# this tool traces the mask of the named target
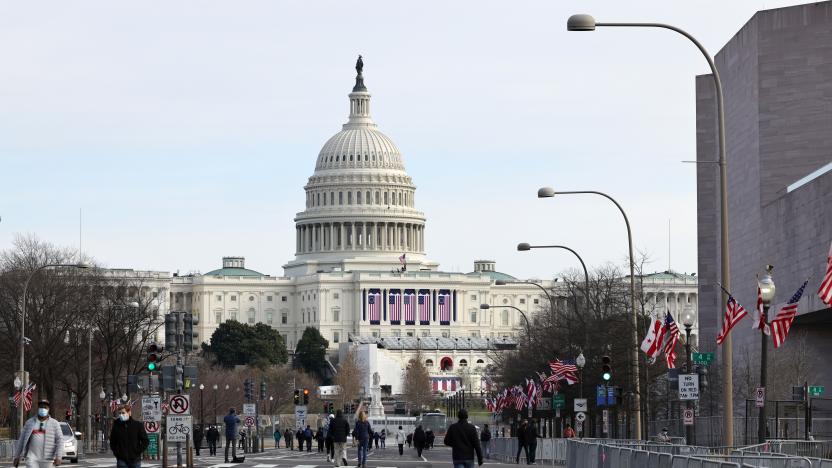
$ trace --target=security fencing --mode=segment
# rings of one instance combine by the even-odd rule
[[[14,448],[15,440],[0,440],[0,460],[12,459],[14,454]]]
[[[567,452],[566,448],[568,439],[538,439],[534,459],[547,466],[561,465],[565,464]],[[490,442],[491,452],[491,458],[506,462],[514,462],[518,454],[518,438],[501,437],[499,438],[492,438]],[[521,449],[519,455],[519,459],[523,461],[528,461],[527,453]]]

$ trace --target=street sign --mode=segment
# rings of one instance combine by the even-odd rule
[[[190,404],[189,395],[185,394],[179,394],[171,396],[169,406],[171,414],[176,415],[190,415]]]
[[[145,421],[144,424],[145,431],[149,434],[151,433],[155,433],[159,432],[160,428],[160,423],[155,421]]]
[[[564,409],[565,407],[565,395],[563,394],[557,394],[555,395],[554,395],[552,400],[553,408],[556,409]]]
[[[810,386],[808,387],[809,395],[812,396],[822,396],[825,390],[824,386]]]
[[[295,405],[295,414],[296,428],[300,428],[305,427],[306,423],[307,410],[307,406],[303,405]]]
[[[607,393],[605,385],[598,385],[596,388],[596,406],[607,406]]]
[[[679,384],[678,382],[679,396],[680,400],[699,400],[699,383],[698,374],[679,374]]]
[[[256,406],[255,404],[245,403],[247,404],[243,404],[243,415],[248,416],[255,416],[256,414]]]
[[[583,412],[578,412],[575,416],[576,421],[581,422],[585,421],[586,417],[586,414]]]
[[[765,387],[757,387],[755,391],[755,407],[760,408],[764,407],[765,401]]]
[[[149,433],[148,436],[149,443],[146,450],[146,454],[151,457],[157,457],[159,452],[159,445],[158,440],[159,442],[158,436],[159,437],[158,433]]]
[[[602,433],[604,434],[608,434],[609,432],[609,410],[605,409],[602,412]]]
[[[161,422],[162,418],[161,397],[146,395],[142,397],[142,417],[143,421]]]
[[[255,416],[245,416],[244,421],[245,426],[250,427],[254,427],[255,425]]]
[[[708,365],[712,363],[714,359],[714,353],[711,352],[707,353],[694,352],[692,355],[692,359],[694,363],[699,364],[704,364]]]
[[[692,409],[685,409],[683,412],[683,424],[686,426],[692,426],[694,423],[694,410]]]
[[[588,409],[588,404],[587,399],[581,398],[576,398],[573,400],[574,410],[576,412],[586,412]]]
[[[167,421],[166,440],[169,442],[187,442],[188,439],[192,431],[192,420],[190,415],[167,415]]]
[[[552,399],[548,397],[544,397],[539,400],[535,406],[536,411],[537,410],[548,410],[552,409],[551,403]]]

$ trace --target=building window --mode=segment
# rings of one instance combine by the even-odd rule
[[[254,309],[250,309],[248,312],[248,323],[250,324],[254,324],[255,322],[255,311]]]
[[[484,360],[482,359],[477,359],[476,362],[476,364],[480,365],[484,364]]]
[[[237,316],[236,312],[231,312],[230,315],[230,320],[235,321],[237,321]]]
[[[477,299],[477,295],[473,294],[471,296],[471,300],[474,301],[478,300]]]
[[[347,204],[350,205],[353,203],[352,196],[352,192],[348,192],[347,195]]]
[[[285,311],[284,310],[281,314],[281,323],[283,324],[287,324],[288,320],[288,313]]]
[[[236,300],[236,295],[232,295],[231,297],[230,295],[230,301],[235,302]]]
[[[506,298],[503,299],[503,304],[508,304],[508,299]]]
[[[504,326],[508,326],[509,324],[509,311],[505,310],[503,311],[502,312],[502,325]]]
[[[380,192],[376,191],[375,194],[375,204],[380,204]]]
[[[409,337],[413,337],[415,336],[415,332],[412,330],[407,330],[406,332],[406,336]]]
[[[533,304],[537,305],[538,303],[539,305],[539,299],[535,298],[534,300],[533,298]]]
[[[330,205],[333,205],[334,203],[334,192],[331,192],[330,195]]]
[[[432,368],[434,364],[433,360],[431,359],[427,359],[425,362],[425,367]]]
[[[441,336],[444,338],[449,338],[449,332],[447,331],[442,331]]]
[[[335,292],[334,294],[333,292],[333,299],[339,299],[339,293]]]
[[[254,301],[254,296],[250,296],[249,299],[249,301]]]
[[[339,322],[340,320],[340,310],[338,309],[333,309],[332,312],[332,321],[335,322]]]
[[[339,343],[340,341],[340,332],[338,331],[334,331],[333,334],[333,342],[335,343]]]
[[[372,202],[371,196],[371,192],[369,191],[367,191],[366,194],[366,204],[371,204]]]
[[[287,296],[282,296],[281,298],[281,302],[287,302]]]
[[[360,191],[356,193],[356,204],[362,204],[362,191],[361,193]]]
[[[312,321],[317,321],[316,311],[317,310],[313,308],[312,311]]]
[[[268,297],[267,295],[267,300],[268,302],[272,302],[273,300],[273,296],[269,295]]]
[[[519,301],[520,304],[525,304],[526,302],[524,298],[521,298]]]
[[[384,192],[384,204],[388,204],[388,192]]]
[[[371,332],[371,336],[375,338],[378,338],[379,336],[379,332],[378,330],[374,330]]]
[[[470,334],[471,337],[475,338],[479,338],[480,336],[480,332],[478,331],[472,331]]]
[[[158,291],[153,291],[152,296],[154,299],[158,297]]]
[[[400,337],[401,335],[401,331],[399,330],[393,330],[392,335],[395,337]]]
[[[462,367],[467,367],[468,365],[468,364],[466,359],[463,359],[459,360],[459,366]]]
[[[477,323],[477,311],[475,310],[471,310],[470,313],[470,322],[473,323]]]
[[[270,325],[274,324],[273,323],[273,315],[270,311],[268,314],[267,312],[267,323]]]
[[[422,330],[421,332],[421,336],[424,337],[429,337],[430,335],[430,331],[428,330]]]
[[[343,192],[339,192],[338,204],[341,205],[343,204]]]
[[[222,321],[222,312],[216,312],[215,315],[215,319],[216,323],[221,323]]]

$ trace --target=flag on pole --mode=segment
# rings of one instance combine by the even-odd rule
[[[752,324],[752,329],[762,329],[766,335],[770,335],[770,329],[765,312],[760,287],[758,286],[757,294],[758,293],[754,320]]]
[[[680,333],[678,328],[671,314],[667,311],[665,319],[664,334],[664,343],[663,350],[668,369],[675,368],[675,363],[676,353],[675,349]]]
[[[556,359],[548,363],[553,374],[548,378],[555,382],[562,380],[566,380],[569,385],[571,385],[578,382],[577,373],[577,366],[573,364],[568,364]]]
[[[828,306],[832,307],[832,245],[830,245],[830,249],[827,258],[827,269],[824,278],[819,287],[818,294],[822,302]]]
[[[808,279],[799,288],[790,299],[771,321],[771,327],[773,332],[772,337],[775,348],[778,348],[784,343],[792,323],[796,315],[799,301],[808,283]]]
[[[30,383],[25,393],[23,402],[24,408],[27,412],[32,409],[33,394],[36,388],[36,384]]]
[[[402,271],[406,271],[407,269],[406,253],[403,253],[399,258],[400,262],[402,265]]]
[[[663,332],[662,322],[656,317],[654,317],[652,322],[649,327],[646,335],[641,345],[641,350],[646,353],[649,357],[654,358],[659,355],[661,348]]]
[[[734,326],[743,318],[747,315],[747,311],[735,299],[728,291],[722,288],[725,293],[729,296],[726,305],[726,310],[721,330],[716,339],[717,344],[721,345]]]

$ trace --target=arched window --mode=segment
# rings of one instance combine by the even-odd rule
[[[320,206],[321,202],[320,201],[320,193],[316,193],[316,206]]]
[[[357,193],[356,191],[356,203],[360,205],[361,203],[362,205],[362,192],[358,191]]]
[[[440,361],[440,370],[445,371],[452,371],[453,369],[453,362],[451,358],[446,356],[447,357],[443,357]]]
[[[432,368],[434,364],[433,360],[431,359],[427,359],[425,362],[425,366],[429,368]]]
[[[338,203],[339,205],[343,205],[343,192],[339,192],[339,198]]]
[[[482,359],[477,359],[475,363],[479,365],[484,364],[484,360]]]
[[[388,192],[384,192],[384,204],[388,204]]]
[[[348,192],[347,195],[347,204],[350,205],[353,203],[352,194],[352,192]]]
[[[334,205],[334,192],[331,192],[330,195],[330,205]]]
[[[380,204],[380,194],[377,190],[375,193],[375,204]]]
[[[366,199],[366,204],[371,204],[372,202],[371,196],[371,192],[369,191],[367,191],[365,201]]]
[[[459,366],[462,367],[467,367],[468,365],[468,363],[466,359],[461,359],[459,362]]]

